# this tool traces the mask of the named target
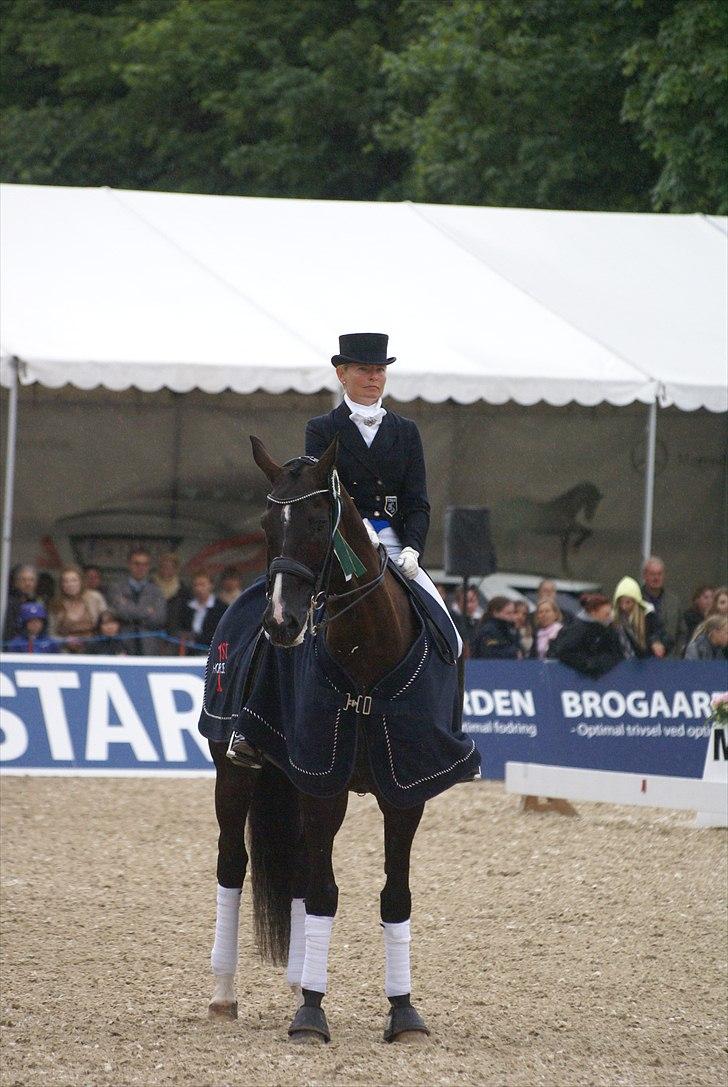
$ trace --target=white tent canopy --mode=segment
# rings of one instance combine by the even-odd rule
[[[313,392],[337,386],[330,360],[340,331],[386,330],[397,359],[387,387],[396,399],[531,404],[663,402],[686,409],[726,410],[726,221],[698,216],[625,215],[399,204],[304,201],[6,185],[0,191],[2,254],[2,359],[20,359],[22,381],[61,386],[220,391]],[[13,381],[6,365],[2,382]]]

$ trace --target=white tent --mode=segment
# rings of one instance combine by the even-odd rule
[[[336,385],[329,359],[338,331],[386,327],[399,360],[388,387],[399,400],[411,399],[565,404],[652,402],[656,394],[681,408],[726,408],[726,237],[719,225],[698,216],[621,215],[413,205],[279,200],[10,185],[2,187],[2,355],[23,360],[24,381],[60,386],[157,389],[311,392]]]
[[[726,381],[726,220],[699,216],[625,215],[400,204],[280,200],[11,185],[0,187],[2,266],[2,383],[10,387],[4,559],[9,556],[16,373],[22,382],[58,386],[220,391],[314,392],[337,387],[329,359],[340,331],[387,329],[397,361],[387,387],[396,399],[530,404],[651,404],[645,532],[649,531],[656,403],[723,412],[728,405]]]

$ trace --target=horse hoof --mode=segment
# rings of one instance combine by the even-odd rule
[[[399,1044],[417,1045],[421,1046],[429,1044],[428,1035],[430,1033],[420,1030],[414,1031],[402,1031],[391,1039],[392,1043]]]
[[[326,1043],[330,1042],[330,1034],[325,1014],[322,1008],[306,1005],[302,1005],[296,1013],[288,1030],[289,1039],[296,1044]]]
[[[291,1032],[289,1029],[289,1043],[299,1045],[309,1045],[314,1046],[326,1044],[327,1039],[316,1032],[312,1031],[305,1031]]]
[[[218,1019],[236,1020],[238,1017],[238,1004],[235,1000],[234,1002],[212,1002],[208,1007],[208,1018],[213,1019]]]
[[[422,1044],[426,1042],[430,1032],[421,1016],[411,1004],[395,1006],[390,1009],[386,1022],[383,1037],[386,1042],[401,1042],[409,1044]]]

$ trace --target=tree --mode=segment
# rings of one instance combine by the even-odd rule
[[[271,195],[375,198],[387,178],[397,171],[401,155],[373,143],[370,132],[384,105],[384,93],[378,71],[379,46],[396,47],[398,0],[251,0],[120,0],[116,3],[69,0],[11,0],[3,41],[3,58],[12,66],[5,72],[3,158],[5,180]]]
[[[400,191],[414,199],[482,204],[635,210],[647,208],[657,172],[649,154],[639,148],[634,125],[620,119],[626,84],[622,69],[622,53],[640,35],[655,31],[661,14],[671,9],[672,0],[657,0],[645,8],[614,0],[454,0],[449,4],[426,5],[420,17],[421,31],[400,53],[388,53],[385,64],[392,108],[388,120],[377,130],[385,145],[410,151],[411,163]]]
[[[728,115],[725,39],[728,7],[720,0],[37,0],[0,0],[0,85],[2,178],[6,181],[275,196],[362,199],[404,199],[603,210],[728,210],[723,158]]]
[[[626,55],[626,73],[637,78],[627,90],[623,116],[638,125],[641,146],[663,165],[653,191],[653,203],[658,210],[728,214],[728,170],[726,159],[728,144],[728,6],[720,0],[681,0],[653,38],[642,38],[631,46]]]

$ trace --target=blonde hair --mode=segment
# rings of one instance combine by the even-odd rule
[[[167,561],[170,562],[178,573],[180,566],[180,560],[178,554],[172,551],[168,551],[160,554],[157,560],[157,568],[161,562]]]
[[[708,613],[708,617],[722,614],[717,611],[717,605],[718,597],[724,595],[728,595],[728,586],[720,586],[714,590],[713,601]]]
[[[690,640],[690,645],[699,637],[704,634],[708,636],[715,631],[728,626],[728,616],[716,614],[712,614],[696,627]]]
[[[615,601],[617,617],[617,622],[629,626],[634,637],[639,646],[640,650],[644,651],[647,646],[645,611],[636,601],[629,615],[626,615],[619,607],[619,599],[625,594],[621,594]]]
[[[538,618],[538,614],[541,608],[545,606],[550,607],[555,614],[556,618],[554,621],[563,622],[563,615],[559,607],[553,598],[548,597],[538,602],[535,610],[536,618]]]
[[[83,576],[83,572],[80,566],[74,563],[70,563],[63,566],[60,572],[55,592],[49,606],[51,610],[56,612],[63,611],[64,604],[63,603],[66,598],[62,586],[64,576],[69,573],[73,573],[77,575],[80,581],[80,586],[79,599],[84,600],[85,593]]]

